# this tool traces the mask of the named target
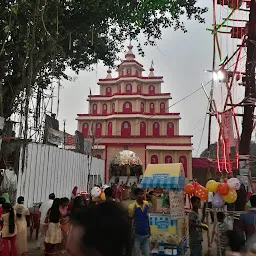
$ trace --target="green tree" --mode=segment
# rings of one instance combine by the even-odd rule
[[[181,0],[177,1],[169,0],[82,0],[1,0],[0,5],[0,86],[3,90],[3,105],[0,115],[9,118],[16,109],[20,99],[30,95],[36,87],[44,90],[50,84],[53,78],[60,79],[71,79],[65,73],[66,68],[70,68],[77,73],[81,70],[89,69],[95,63],[101,60],[107,65],[112,66],[117,57],[116,53],[122,49],[126,39],[136,40],[140,34],[144,34],[146,38],[146,44],[154,45],[155,40],[161,38],[163,28],[173,27],[175,29],[180,29],[186,32],[186,28],[181,20],[184,16],[188,19],[195,19],[200,23],[205,21],[202,16],[208,9],[196,7],[196,0]],[[143,54],[142,47],[138,42],[139,52]],[[23,110],[27,112],[28,108]]]

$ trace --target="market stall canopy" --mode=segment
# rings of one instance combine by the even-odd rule
[[[180,163],[175,163],[171,164],[149,164],[147,167],[140,185],[141,188],[155,188],[174,189],[183,189],[185,185],[185,179],[183,165]]]
[[[142,163],[140,159],[133,151],[127,150],[123,150],[116,155],[111,162],[112,165],[142,165]]]

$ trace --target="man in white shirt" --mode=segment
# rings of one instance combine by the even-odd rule
[[[39,210],[40,212],[40,235],[38,241],[37,247],[40,248],[42,245],[43,247],[45,231],[46,224],[45,222],[46,216],[49,210],[52,206],[53,202],[55,198],[55,194],[53,193],[49,195],[49,199],[42,203],[42,204]]]

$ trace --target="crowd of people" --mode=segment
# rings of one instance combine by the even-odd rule
[[[111,187],[105,189],[105,196],[104,201],[97,201],[87,195],[79,195],[73,189],[71,198],[56,198],[55,193],[50,194],[48,199],[40,205],[40,234],[37,246],[39,250],[39,256],[43,250],[44,255],[58,256],[63,255],[92,256],[103,256],[108,255],[119,256],[128,253],[129,247],[128,243],[130,240],[130,221],[127,211],[120,204],[116,203],[113,197]],[[29,215],[29,211],[24,205],[24,197],[19,197],[16,204],[12,206],[7,194],[4,194],[0,199],[1,230],[0,249],[0,256],[23,256],[28,255],[27,230],[27,223]]]
[[[55,194],[50,194],[48,200],[42,203],[40,209],[41,215],[40,224],[41,222],[40,237],[38,247],[44,248],[44,255],[75,255],[117,255],[122,255],[122,250],[127,248],[126,244],[129,239],[129,235],[130,227],[128,215],[122,207],[115,203],[112,195],[112,191],[109,187],[104,190],[105,196],[105,201],[95,201],[83,195],[73,195],[70,200],[67,198],[55,198]],[[114,248],[111,246],[112,242],[112,238],[119,242]],[[115,232],[109,236],[108,232]]]
[[[145,200],[145,196],[144,191],[140,188],[134,188],[133,192],[134,202],[129,205],[128,211],[115,201],[114,195],[111,187],[104,187],[104,200],[95,200],[92,196],[81,194],[77,194],[77,188],[73,189],[71,198],[56,198],[54,193],[50,194],[48,199],[40,205],[40,236],[38,242],[38,248],[41,248],[46,256],[74,255],[79,256],[129,256],[150,255],[150,229],[148,215],[150,211],[149,202]],[[228,255],[236,255],[232,253],[239,253],[239,255],[255,255],[256,251],[255,245],[256,237],[256,195],[252,195],[250,199],[250,208],[240,216],[239,223],[232,231],[226,222],[224,212],[217,212],[219,235],[217,243],[218,247],[217,253],[221,256]],[[27,234],[27,219],[29,215],[29,211],[24,205],[24,197],[20,196],[13,207],[11,204],[7,193],[0,197],[1,233],[0,255],[5,256],[10,255],[15,256],[28,255]],[[203,237],[202,230],[207,230],[208,226],[203,222],[200,216],[199,211],[201,204],[200,198],[194,196],[191,198],[192,208],[189,218],[189,237],[191,256],[198,256],[203,255],[202,245]],[[149,201],[154,202],[154,193],[148,193],[147,198]]]
[[[11,251],[13,256],[20,255],[28,255],[27,238],[27,218],[29,215],[29,211],[24,205],[24,197],[20,196],[17,200],[17,204],[13,206],[11,205],[8,194],[5,193],[0,199],[0,206],[1,228],[1,240],[0,249],[1,247],[0,255],[9,256]]]
[[[217,212],[218,228],[218,232],[219,236],[216,240],[217,246],[217,250],[216,255],[223,256],[227,255],[232,256],[251,256],[256,255],[256,194],[253,194],[250,198],[250,208],[246,211],[241,214],[238,222],[232,228],[228,225],[226,221],[224,212]],[[192,209],[189,215],[189,245],[191,253],[191,256],[203,256],[203,250],[202,246],[203,238],[202,230],[208,230],[208,226],[204,222],[204,220],[200,217],[199,210],[201,207],[201,201],[199,197],[193,196],[191,199]]]

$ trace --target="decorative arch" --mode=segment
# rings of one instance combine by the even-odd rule
[[[112,88],[111,87],[107,87],[106,90],[106,96],[111,96],[112,94]]]
[[[102,107],[102,114],[105,115],[107,114],[107,104],[103,104]]]
[[[102,124],[101,123],[97,123],[96,126],[95,136],[98,137],[102,136]]]
[[[145,137],[146,135],[146,124],[143,120],[141,123],[140,121],[140,136]]]
[[[97,115],[97,104],[95,104],[97,103],[93,104],[92,109],[92,113],[93,115]]]
[[[168,155],[166,155],[165,158],[165,163],[172,163],[172,156]]]
[[[127,84],[126,87],[126,93],[127,93],[131,94],[132,92],[132,85],[131,84]]]
[[[112,136],[112,122],[109,122],[108,125],[108,136]]]
[[[153,125],[153,136],[155,137],[159,137],[160,135],[160,124],[157,122],[156,121]]]
[[[151,164],[158,164],[158,156],[156,155],[152,155],[151,158]]]
[[[166,103],[162,102],[160,104],[160,113],[165,113],[165,104]]]
[[[131,102],[125,102],[123,105],[123,113],[132,113],[132,106]]]
[[[174,124],[172,122],[168,122],[170,123],[167,123],[167,136],[169,137],[173,137],[174,135]]]
[[[88,123],[84,123],[82,126],[82,134],[85,136],[83,137],[87,137],[89,134],[89,124]]]
[[[141,94],[142,90],[140,83],[138,86],[137,84],[137,93],[140,94]]]
[[[121,129],[121,136],[128,137],[132,136],[131,135],[131,126],[130,122],[126,121],[125,120],[122,124]]]
[[[155,86],[154,85],[150,85],[149,88],[149,93],[150,95],[154,95],[155,93]]]
[[[140,112],[143,113],[144,113],[144,104],[145,103],[141,102],[140,107]]]
[[[155,114],[155,107],[154,103],[151,102],[150,105],[150,114]]]
[[[179,162],[180,163],[184,164],[183,165],[185,177],[187,177],[187,160],[186,156],[182,155],[181,157],[180,155]]]

